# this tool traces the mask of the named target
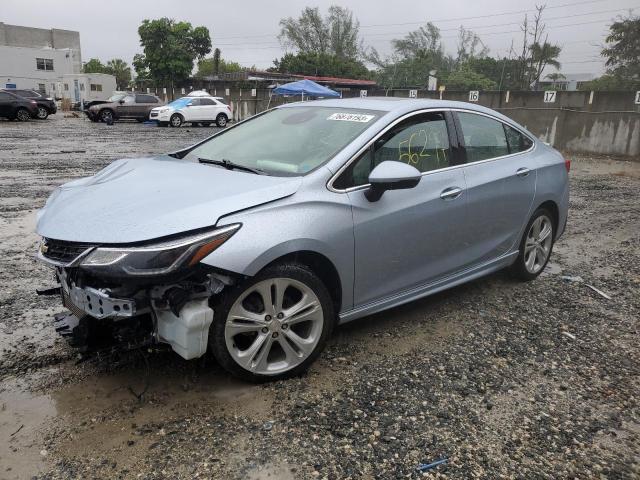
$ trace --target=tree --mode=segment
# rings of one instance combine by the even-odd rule
[[[392,45],[396,53],[403,58],[413,58],[430,56],[436,58],[444,57],[444,49],[441,41],[441,37],[439,29],[429,21],[425,26],[422,26],[417,30],[409,32],[403,39],[396,39],[392,40]]]
[[[213,72],[214,74],[218,74],[220,72],[220,68],[221,52],[219,48],[214,49],[213,62]]]
[[[219,74],[239,72],[243,70],[243,68],[239,63],[231,61],[227,61],[220,57],[220,52],[217,48],[218,56],[216,59],[216,52],[214,52],[214,57],[203,59],[198,62],[198,70],[196,74],[197,77],[205,77]]]
[[[349,9],[333,5],[329,8],[327,16],[323,17],[318,8],[306,7],[298,18],[287,17],[280,20],[281,31],[278,38],[283,46],[294,48],[297,52],[305,54],[333,55],[339,58],[357,59],[361,56],[362,44],[359,35],[359,21],[353,17],[352,13]]]
[[[530,54],[532,66],[532,73],[530,79],[537,85],[541,75],[546,66],[553,66],[558,70],[561,66],[557,59],[561,51],[561,47],[548,43],[546,40],[542,43],[535,43],[530,46]]]
[[[105,73],[106,68],[104,64],[100,60],[96,58],[92,58],[84,64],[83,67],[83,73]]]
[[[383,60],[374,48],[368,51],[367,60],[377,66],[376,79],[378,83],[388,89],[414,86],[423,87],[427,85],[430,72],[435,70],[438,77],[446,76],[453,68],[455,61],[451,56],[445,54],[439,30],[433,23],[429,23],[414,31],[409,32],[404,38],[391,40],[395,52]]]
[[[486,57],[489,51],[488,47],[486,47],[478,35],[472,31],[466,29],[460,25],[457,49],[457,55],[456,62],[459,64],[466,62],[472,59]]]
[[[125,90],[129,85],[131,81],[131,69],[125,61],[121,59],[113,59],[107,62],[106,69],[105,73],[108,73],[116,77],[117,88],[120,90]]]
[[[454,71],[449,74],[443,81],[447,88],[451,90],[495,90],[497,86],[496,82],[472,70],[471,66],[468,64],[463,64]]]
[[[211,41],[208,29],[204,27],[193,27],[189,22],[180,22],[167,18],[161,18],[156,20],[144,19],[138,30],[140,38],[140,43],[143,48],[143,55],[137,55],[134,59],[134,66],[138,75],[145,75],[157,82],[169,82],[172,86],[175,81],[184,80],[190,76],[194,66],[194,60],[202,58],[211,51]]]
[[[606,65],[608,67],[607,74],[618,79],[615,83],[622,85],[626,84],[631,85],[635,85],[640,84],[640,16],[630,16],[626,18],[620,18],[610,26],[610,32],[606,39],[607,45],[600,53],[607,58]]]
[[[282,73],[289,73],[305,75],[329,76],[362,79],[370,78],[370,72],[362,62],[358,60],[345,58],[330,54],[305,53],[301,52],[296,54],[286,54],[280,59],[274,61],[275,70]]]
[[[113,59],[104,64],[98,58],[93,58],[84,64],[83,69],[83,73],[99,73],[110,74],[115,76],[118,89],[123,90],[127,88],[131,80],[131,69],[125,61],[121,59]]]

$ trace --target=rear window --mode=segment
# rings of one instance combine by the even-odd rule
[[[136,103],[157,103],[157,98],[153,96],[149,95],[137,95],[136,98]]]
[[[533,144],[532,140],[509,125],[503,124],[505,130],[509,151],[511,153],[517,153],[528,150]]]
[[[493,119],[482,115],[467,113],[457,113],[462,130],[467,158],[467,162],[473,162],[503,156],[509,154],[509,150],[505,132],[502,122]]]

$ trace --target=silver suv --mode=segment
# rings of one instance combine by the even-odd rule
[[[334,326],[393,307],[507,267],[520,279],[532,280],[546,267],[554,242],[563,232],[567,218],[569,162],[504,115],[476,105],[444,101],[369,98],[319,101],[290,104],[267,111],[181,151],[152,158],[118,160],[92,177],[71,182],[55,190],[39,214],[37,232],[43,237],[38,257],[55,269],[60,285],[53,289],[71,313],[58,316],[61,331],[81,344],[92,329],[111,330],[121,340],[168,344],[185,359],[196,358],[210,350],[224,368],[243,379],[259,381],[300,374],[319,355]]]

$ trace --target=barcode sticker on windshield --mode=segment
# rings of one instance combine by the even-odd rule
[[[358,114],[348,113],[334,113],[327,118],[327,120],[333,120],[346,121],[366,123],[375,117],[375,115]]]

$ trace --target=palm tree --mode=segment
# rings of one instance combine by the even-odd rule
[[[547,65],[560,69],[561,66],[557,59],[561,51],[561,47],[557,45],[553,45],[549,43],[546,40],[541,44],[537,42],[530,46],[530,59],[532,67],[530,80],[529,84],[535,84],[536,87],[543,70]]]
[[[559,72],[555,72],[546,75],[545,78],[551,80],[553,83],[554,88],[559,80],[563,80],[566,79],[565,75]]]
[[[105,70],[116,77],[117,88],[120,90],[124,90],[128,87],[131,80],[131,70],[127,63],[121,59],[113,59],[107,62]]]

